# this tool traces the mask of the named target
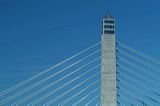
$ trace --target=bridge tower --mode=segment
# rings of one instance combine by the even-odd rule
[[[102,22],[102,54],[102,64],[101,68],[102,74],[101,88],[102,98],[101,96],[102,101],[101,106],[116,106],[117,103],[116,98],[116,66],[116,57],[115,40],[115,19],[109,14],[107,14],[103,17]]]

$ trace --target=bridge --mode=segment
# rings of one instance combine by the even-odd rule
[[[116,40],[115,35],[115,20],[110,14],[106,14],[102,20],[102,40],[81,51],[70,57],[50,67],[30,78],[25,80],[20,83],[5,90],[0,93],[0,106],[131,106],[160,106],[160,76],[160,61],[145,54],[137,50],[132,48],[125,44]]]

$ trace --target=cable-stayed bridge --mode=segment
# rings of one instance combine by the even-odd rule
[[[5,106],[117,106],[154,106],[160,106],[160,76],[160,61],[142,53],[141,52],[126,45],[120,42],[115,40],[114,27],[114,19],[108,15],[103,18],[103,22],[102,41],[96,43],[74,55],[57,64],[52,66],[45,70],[28,79],[27,79],[20,83],[5,90],[0,93],[0,105]]]

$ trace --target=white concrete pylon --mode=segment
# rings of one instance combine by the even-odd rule
[[[101,70],[102,74],[101,89],[102,96],[101,99],[103,97],[102,101],[101,106],[115,106],[117,105],[116,96],[116,56],[115,39],[115,19],[109,14],[107,14],[103,17],[102,22],[102,63]]]

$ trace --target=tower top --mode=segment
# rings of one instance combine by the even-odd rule
[[[107,15],[106,13],[102,20],[102,34],[105,35],[115,35],[115,20],[112,15],[108,12]]]
[[[104,16],[103,18],[108,19],[114,19],[114,18],[111,14],[110,12],[107,12]]]

